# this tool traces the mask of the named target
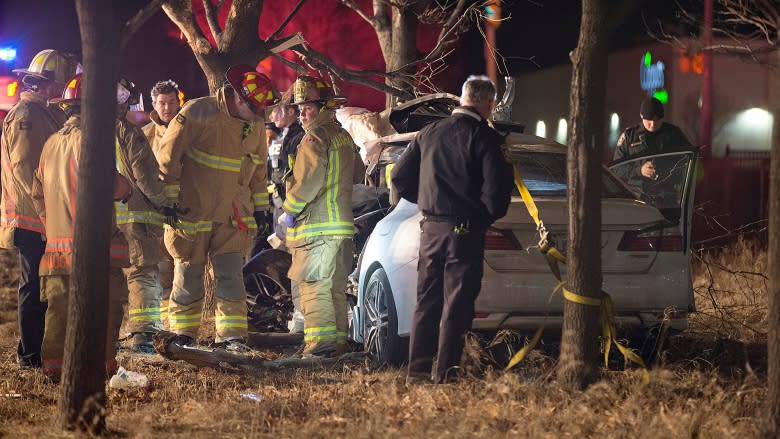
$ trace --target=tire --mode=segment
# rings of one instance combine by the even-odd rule
[[[247,262],[243,269],[244,284],[247,292],[247,317],[249,325],[259,332],[288,332],[288,322],[292,317],[294,308],[291,295],[291,283],[287,275],[292,260],[290,254],[281,250],[270,249],[261,252]]]
[[[398,336],[398,322],[396,310],[391,288],[384,269],[379,267],[370,276],[366,287],[362,307],[363,343],[364,349],[368,354],[374,365],[379,367],[388,365],[395,366],[399,365],[406,359],[406,353],[404,349],[404,340]]]

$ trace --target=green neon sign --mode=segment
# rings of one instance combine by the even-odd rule
[[[653,97],[657,99],[663,104],[667,104],[669,100],[669,94],[667,90],[663,89],[659,90],[658,90],[653,93]]]

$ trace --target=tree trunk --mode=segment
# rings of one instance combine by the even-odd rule
[[[768,248],[768,275],[769,279],[768,296],[768,383],[767,406],[767,437],[778,437],[780,433],[780,89],[780,71],[775,70],[774,75],[774,85],[770,95],[771,109],[774,116],[770,171],[770,175]],[[780,51],[776,51],[775,55],[780,61]]]
[[[79,160],[78,191],[74,229],[74,246],[72,282],[63,366],[58,414],[60,425],[64,427],[75,427],[97,433],[105,430],[105,335],[107,331],[109,246],[112,229],[112,192],[114,172],[114,146],[119,43],[112,3],[102,0],[77,0],[76,4],[81,34],[84,71],[82,97],[82,148]]]
[[[567,265],[567,290],[580,295],[595,298],[600,296],[602,283],[601,264],[601,147],[603,143],[604,112],[607,60],[606,21],[607,9],[606,0],[585,0],[583,4],[579,43],[572,56],[573,70],[571,86],[570,108],[571,142],[569,146],[567,162],[568,176],[568,207],[569,229]],[[558,377],[563,386],[573,390],[581,390],[595,381],[598,375],[598,360],[599,308],[591,305],[583,305],[566,301],[564,307],[564,317]]]
[[[392,7],[392,21],[389,52],[385,52],[387,45],[381,45],[383,51],[386,64],[386,71],[391,72],[411,63],[417,59],[416,40],[418,23],[416,15],[411,10],[403,9],[399,7]],[[386,84],[411,92],[414,90],[411,84],[398,81],[394,81],[387,79]],[[386,97],[386,107],[392,107],[396,105],[398,101],[398,97],[388,94]],[[414,73],[414,67],[404,69],[403,73],[410,76]]]

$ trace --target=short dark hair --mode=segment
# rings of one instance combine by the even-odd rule
[[[155,84],[152,88],[150,93],[152,101],[154,101],[158,95],[174,93],[178,99],[179,88],[178,84],[172,80],[168,80],[160,81]]]
[[[293,109],[295,113],[295,114],[297,117],[300,113],[299,109],[297,105],[285,105],[284,108],[285,113],[288,109]]]

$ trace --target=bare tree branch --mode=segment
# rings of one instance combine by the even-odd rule
[[[285,65],[296,72],[298,74],[304,74],[308,71],[302,66],[296,63],[285,58],[277,53],[272,53],[272,56]]]
[[[354,11],[363,19],[369,24],[376,29],[377,23],[377,18],[374,16],[370,16],[365,13],[361,8],[359,4],[358,4],[353,0],[337,0],[342,4],[348,7]]]
[[[328,70],[334,74],[342,80],[367,86],[380,91],[397,97],[406,100],[414,98],[414,95],[404,90],[375,81],[368,78],[367,72],[361,71],[355,71],[343,68],[337,65],[329,58],[313,49],[301,45],[291,48],[307,63],[315,70]]]
[[[190,0],[163,0],[162,8],[168,16],[186,36],[188,43],[198,57],[198,55],[204,56],[210,54],[213,50],[212,46],[196,24]]]
[[[221,43],[221,38],[222,32],[220,29],[216,14],[216,11],[211,1],[212,0],[203,0],[204,7],[206,19],[215,41],[217,47],[220,47]]]
[[[138,13],[125,23],[124,29],[121,33],[122,35],[120,45],[120,50],[123,50],[129,42],[133,35],[153,16],[160,10],[163,0],[153,0],[137,12]]]
[[[299,0],[298,4],[295,7],[288,15],[279,26],[269,37],[265,39],[265,43],[273,40],[280,34],[290,21],[297,13],[304,4],[306,0]]]

